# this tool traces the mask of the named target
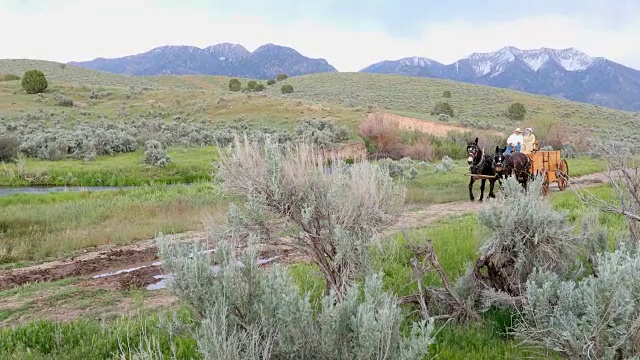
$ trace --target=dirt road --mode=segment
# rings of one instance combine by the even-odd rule
[[[133,286],[146,286],[161,281],[156,277],[161,275],[162,268],[158,262],[157,250],[153,239],[125,246],[106,246],[86,251],[80,255],[63,260],[50,262],[29,267],[0,271],[0,291],[12,288],[26,283],[55,281],[71,277],[82,277],[81,285],[108,289],[121,290]],[[417,210],[404,212],[398,222],[386,231],[384,235],[407,229],[422,227],[446,216],[478,211],[483,204],[479,202],[456,202],[452,203],[428,205]],[[291,262],[299,260],[300,255],[295,253],[290,246],[283,245],[276,247],[272,246],[261,249],[261,258],[272,258],[277,255],[278,261]],[[572,179],[571,186],[588,186],[607,182],[608,178],[603,172]],[[208,236],[205,231],[193,231],[169,236],[175,240],[206,241]],[[550,190],[557,191],[556,187],[552,185]]]

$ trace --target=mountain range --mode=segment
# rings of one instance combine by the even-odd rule
[[[337,70],[324,59],[313,59],[302,55],[292,48],[270,44],[263,45],[251,52],[240,44],[222,43],[201,49],[193,46],[164,46],[155,48],[145,53],[112,59],[98,58],[92,61],[78,62],[69,62],[69,64],[86,68],[120,74],[140,76],[163,75],[180,75],[199,74],[229,76],[259,79],[271,79],[282,73],[292,76],[324,72],[337,72]]]
[[[474,53],[451,64],[446,64],[424,57],[409,57],[396,60],[385,60],[369,66],[359,71],[365,73],[392,74],[444,79],[523,91],[528,93],[552,96],[624,110],[640,111],[640,71],[631,68],[602,57],[592,57],[574,48],[560,49],[544,48],[529,50],[508,46],[494,52],[486,53]],[[200,74],[230,76],[259,79],[271,79],[283,72],[291,76],[338,71],[324,59],[311,59],[291,48],[272,44],[263,45],[251,52],[239,44],[223,43],[202,49],[191,46],[162,46],[141,54],[112,59],[99,58],[91,61],[68,63],[77,66],[114,73],[132,75],[173,75]]]

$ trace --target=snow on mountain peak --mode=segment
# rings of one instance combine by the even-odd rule
[[[536,72],[545,65],[552,61],[560,66],[567,71],[578,71],[586,69],[594,62],[594,58],[590,57],[584,53],[574,48],[570,48],[558,50],[547,48],[524,50],[511,46],[507,46],[495,52],[489,53],[473,53],[467,58],[470,62],[477,76],[483,76],[492,73],[491,76],[495,76],[504,70],[505,66],[518,60],[523,62],[527,67]]]

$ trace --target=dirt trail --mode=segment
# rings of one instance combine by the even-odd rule
[[[0,291],[12,288],[26,283],[55,281],[70,277],[88,277],[79,283],[84,286],[92,286],[120,290],[133,286],[145,286],[158,281],[154,276],[160,275],[162,270],[158,263],[157,251],[154,240],[147,240],[130,245],[124,246],[104,246],[64,260],[50,262],[29,267],[0,271]],[[404,212],[398,222],[381,235],[387,235],[405,229],[421,227],[446,216],[478,211],[483,203],[463,201],[443,204],[433,204],[417,210]],[[280,261],[288,263],[301,260],[300,255],[293,252],[293,248],[285,244],[261,248],[261,258],[268,258],[278,254]],[[609,181],[605,173],[597,173],[570,180],[573,186],[589,186]],[[168,235],[172,240],[183,241],[205,241],[209,238],[205,231],[191,231],[174,235]],[[95,275],[124,271],[116,275],[94,278]],[[550,191],[558,191],[556,184],[551,184]]]

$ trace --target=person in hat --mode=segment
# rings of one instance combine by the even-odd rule
[[[521,152],[520,151],[521,147],[524,143],[524,137],[522,136],[522,132],[520,128],[516,128],[513,134],[508,137],[507,142],[507,147],[505,152],[504,155],[511,155],[515,147],[515,153]]]
[[[522,153],[527,154],[533,152],[536,139],[532,128],[526,128],[525,131],[523,138],[523,142]]]

